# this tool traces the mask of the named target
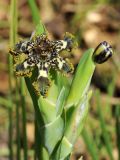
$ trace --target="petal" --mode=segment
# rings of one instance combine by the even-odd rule
[[[28,63],[28,59],[23,62],[24,63],[15,64],[15,72],[16,76],[26,76],[30,77],[32,75],[32,71],[33,67],[35,64],[33,63],[29,64],[31,63]]]
[[[74,48],[77,48],[78,46],[77,39],[76,41],[75,35],[74,37],[71,33],[67,32],[66,32],[64,36],[64,41],[68,42],[67,43],[67,47],[65,48],[69,51],[70,51]]]
[[[67,45],[67,41],[61,40],[57,40],[59,41],[54,41],[52,42],[54,46],[55,50],[55,53],[57,53],[65,49],[66,49]]]
[[[47,95],[50,85],[51,84],[49,79],[47,78],[49,77],[46,77],[40,76],[38,80],[32,83],[33,87],[34,87],[35,91],[38,96],[41,95],[45,98],[47,97]]]
[[[61,57],[57,56],[57,57],[53,59],[52,64],[53,67],[61,72],[66,75],[66,74],[71,73],[74,71],[74,67],[73,67],[72,63],[70,63],[68,59],[65,59],[65,60]]]
[[[38,77],[37,81],[33,82],[33,85],[38,96],[39,95],[41,94],[44,98],[47,96],[48,90],[50,86],[50,81],[48,77],[49,63],[47,62],[42,62],[37,65],[38,67]]]

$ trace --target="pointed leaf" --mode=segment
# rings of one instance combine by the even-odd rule
[[[81,98],[87,91],[89,87],[91,80],[91,78],[95,69],[95,65],[92,59],[93,49],[90,49],[86,51],[80,61],[75,74],[74,78],[72,82],[71,88],[67,99],[66,106],[68,109],[70,106],[77,105]]]
[[[64,105],[66,97],[66,96],[65,92],[66,94],[65,90],[66,91],[64,86],[61,90],[61,91],[57,100],[56,107],[56,116],[61,115],[63,110]]]
[[[41,97],[40,97],[38,102],[40,103],[38,103],[41,114],[45,124],[47,124],[55,120],[56,116],[56,111],[54,103],[53,103],[47,99],[45,99]]]
[[[59,145],[59,146],[56,152],[54,154],[53,152],[52,159],[60,160],[63,160],[68,157],[71,153],[73,148],[73,146],[68,140],[65,136],[64,136],[60,144]]]
[[[78,107],[71,107],[67,110],[66,123],[65,135],[69,141],[70,141],[73,145],[80,134],[82,130],[85,123],[85,119],[86,119],[88,113],[88,109],[89,107],[88,102],[91,96],[91,92],[92,94],[91,90],[88,94],[89,95],[85,95],[77,106]],[[69,118],[70,116],[71,113],[71,119]]]
[[[58,142],[60,141],[63,135],[64,128],[64,124],[63,119],[59,116],[55,119],[56,120],[40,128],[41,139],[44,146],[47,150],[49,154],[50,155],[53,151]]]
[[[52,82],[52,84],[49,90],[48,97],[46,98],[40,97],[38,101],[39,108],[43,119],[45,124],[49,123],[55,120],[56,118],[56,103],[58,94],[58,90],[56,85]]]

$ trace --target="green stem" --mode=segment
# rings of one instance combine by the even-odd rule
[[[20,81],[21,85],[20,83],[21,89],[21,96],[22,110],[22,119],[23,129],[22,127],[23,133],[23,139],[24,153],[24,160],[27,160],[28,158],[28,152],[27,141],[26,126],[26,109],[25,96],[24,91],[25,85],[24,84],[24,80],[22,77]]]
[[[35,140],[34,141],[34,160],[38,159],[37,158],[37,143],[36,145],[37,138],[36,140],[37,132],[37,121],[35,116],[34,124],[35,128],[34,133]]]
[[[12,91],[12,86],[13,70],[12,68],[13,64],[12,58],[9,54],[8,57],[8,62],[9,78],[9,91],[10,89],[9,96],[9,100],[11,104],[11,108],[10,106],[8,113],[9,111],[9,145],[8,143],[9,147],[9,151],[10,153],[9,155],[9,159],[12,160],[13,158],[13,128],[12,113],[13,102]],[[16,15],[17,11],[16,5],[17,1],[15,0],[11,0],[10,16],[10,46],[13,47],[15,43],[16,39],[17,24],[16,21],[17,13]]]
[[[41,115],[38,104],[38,100],[35,93],[34,92],[33,86],[32,85],[30,79],[26,77],[25,80],[26,85],[32,100],[33,105],[35,110],[35,116],[36,116],[38,121],[42,123],[38,125],[41,125],[39,126],[43,125],[43,121]]]
[[[110,160],[113,160],[114,159],[112,153],[112,146],[109,134],[108,133],[106,123],[104,118],[103,115],[101,108],[100,98],[100,94],[98,90],[97,95],[97,108],[98,106],[97,110],[98,108],[98,113],[101,127],[104,140],[106,147],[106,149],[110,158]]]
[[[36,26],[40,21],[40,16],[38,8],[36,4],[35,0],[28,0],[29,7],[30,7],[33,19],[33,20]]]
[[[38,99],[37,99],[32,86],[29,78],[25,78],[26,85],[30,94],[30,95],[32,99],[33,104],[35,111],[35,150],[34,159],[42,160],[46,159],[46,154],[43,154],[43,148],[40,142],[40,137],[39,128],[38,128],[39,126],[43,125],[43,121],[41,116],[38,104]],[[38,28],[36,28],[36,33],[39,34],[43,34],[45,32],[45,28],[42,23],[41,20],[38,8],[34,0],[28,0],[29,7],[30,7],[33,19],[33,20],[35,24]],[[36,123],[41,122],[41,125],[40,123],[38,127],[38,125],[38,124]]]
[[[42,24],[41,18],[39,12],[39,10],[36,4],[35,0],[28,0],[28,2],[31,12],[34,24],[37,26],[36,31],[37,32],[39,32],[39,34],[42,34],[46,32],[45,26]]]
[[[17,94],[18,95],[17,91],[19,90],[16,90],[16,134],[17,148],[17,155],[16,156],[17,160],[18,160],[22,159],[19,157],[21,157],[20,152],[20,122],[19,124],[20,120],[20,108],[18,98]]]
[[[82,132],[82,136],[88,149],[90,154],[92,158],[92,160],[99,160],[98,154],[96,149],[97,147],[96,148],[93,138],[92,140],[92,136],[91,138],[89,134],[88,136],[88,133],[86,129],[84,128]]]
[[[33,104],[35,112],[35,118],[36,118],[35,122],[36,120],[35,125],[35,130],[36,128],[35,135],[36,139],[35,140],[35,148],[36,146],[35,151],[35,157],[36,155],[38,160],[40,159],[41,160],[48,160],[48,156],[47,153],[42,146],[40,137],[40,133],[39,128],[40,126],[44,126],[44,124],[39,108],[38,104],[38,100],[35,93],[34,94],[34,90],[33,87],[29,78],[25,78],[26,85],[31,97]],[[39,121],[39,125],[38,123]]]
[[[9,160],[13,160],[13,129],[12,131],[13,126],[12,115],[12,108],[9,108],[8,110],[9,124],[9,131],[8,129],[9,135],[9,139],[8,137],[9,141],[8,145],[9,151]]]
[[[37,160],[35,159],[40,160],[41,160],[41,158],[40,155],[41,157],[40,150],[40,139],[39,135],[40,137],[39,133],[37,121],[36,116],[35,119],[35,156],[34,160]]]
[[[115,112],[116,124],[116,133],[117,141],[118,155],[118,160],[120,160],[120,105],[116,106]]]

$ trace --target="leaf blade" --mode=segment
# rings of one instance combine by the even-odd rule
[[[80,99],[87,91],[89,87],[91,80],[91,78],[93,74],[95,69],[95,65],[92,59],[93,49],[90,49],[86,51],[80,61],[75,74],[74,78],[72,82],[71,88],[68,96],[66,104],[66,108],[68,108],[73,105],[77,105],[79,103]]]

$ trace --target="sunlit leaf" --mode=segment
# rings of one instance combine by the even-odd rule
[[[43,145],[47,150],[49,154],[50,155],[54,149],[56,145],[61,139],[63,135],[64,129],[64,122],[63,120],[59,115],[54,121],[46,125],[45,125],[42,127],[40,129],[41,140]]]
[[[88,92],[87,91],[89,87],[91,80],[91,78],[93,74],[95,69],[95,65],[92,59],[93,49],[90,49],[86,51],[81,59],[79,63],[73,80],[69,94],[68,99],[67,97],[66,108],[70,108],[69,107],[74,105],[76,106],[77,105],[84,94]]]

